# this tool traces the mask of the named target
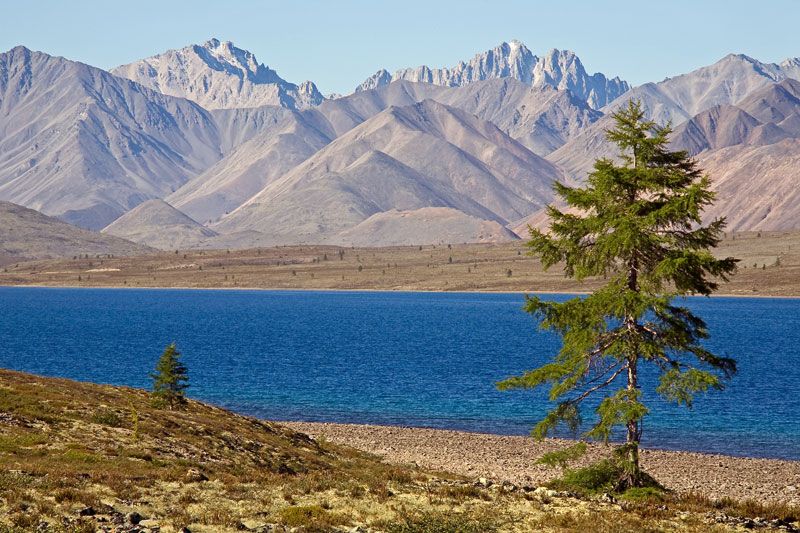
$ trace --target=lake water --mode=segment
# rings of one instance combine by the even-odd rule
[[[0,367],[94,382],[149,387],[148,375],[166,344],[175,340],[190,370],[190,395],[236,411],[270,419],[349,422],[421,426],[509,434],[526,434],[547,408],[545,391],[497,392],[496,381],[543,363],[559,346],[556,336],[535,332],[533,319],[522,311],[523,296],[514,294],[88,289],[0,288]],[[692,412],[648,396],[653,408],[644,425],[645,446],[800,460],[800,299],[690,298],[688,305],[708,321],[713,335],[707,346],[737,359],[740,371],[726,390],[699,397]]]

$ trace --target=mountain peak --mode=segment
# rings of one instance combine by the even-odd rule
[[[368,78],[357,87],[354,92],[358,92],[375,89],[382,86],[387,85],[392,82],[392,75],[385,69],[381,69]]]
[[[147,87],[168,95],[183,97],[194,101],[208,109],[260,107],[266,105],[277,105],[290,108],[305,108],[318,105],[324,98],[312,83],[307,82],[299,86],[286,81],[266,65],[259,62],[252,52],[239,48],[231,42],[212,37],[201,45],[190,45],[181,49],[168,51],[112,70],[113,74],[133,80]]]
[[[452,87],[463,86],[476,81],[501,78],[513,78],[529,85],[538,86],[548,85],[557,88],[570,90],[597,110],[629,89],[629,84],[617,78],[608,79],[602,74],[588,75],[576,54],[572,51],[552,49],[541,58],[534,55],[526,45],[518,40],[511,40],[474,56],[468,61],[460,61],[455,66],[435,69],[423,65],[416,68],[402,69],[391,75],[385,70],[381,69],[356,88],[356,92],[373,89],[400,80]]]

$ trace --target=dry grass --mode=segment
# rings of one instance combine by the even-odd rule
[[[544,273],[537,259],[527,256],[524,242],[498,244],[466,244],[381,248],[341,248],[326,246],[296,246],[234,251],[219,250],[166,252],[154,255],[126,258],[89,257],[10,264],[0,270],[0,285],[99,286],[127,287],[249,288],[486,291],[588,291],[597,285],[597,281],[577,282],[565,279],[558,267]],[[731,282],[721,285],[722,294],[800,296],[800,232],[784,233],[763,233],[729,234],[717,251],[717,255],[741,258],[740,270]]]
[[[103,523],[112,528],[122,525],[128,512],[143,515],[145,527],[159,527],[166,532],[188,527],[193,531],[233,531],[278,523],[304,531],[330,531],[359,525],[381,531],[414,532],[485,531],[572,531],[596,522],[599,531],[731,531],[732,526],[711,524],[705,516],[709,511],[789,517],[791,510],[771,510],[753,505],[701,500],[660,502],[638,501],[627,503],[627,511],[610,504],[564,497],[541,499],[528,492],[479,487],[456,476],[385,463],[368,454],[308,437],[282,426],[242,416],[191,400],[184,411],[155,410],[146,391],[46,378],[10,371],[0,371],[0,531],[29,531],[47,523],[50,531],[93,531]],[[674,528],[677,513],[687,513]]]

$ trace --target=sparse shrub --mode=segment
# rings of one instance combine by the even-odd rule
[[[291,527],[304,527],[313,530],[329,530],[332,526],[341,525],[345,521],[343,517],[328,511],[318,505],[309,505],[305,506],[294,506],[281,509],[278,513],[278,519],[281,524]]]
[[[562,477],[549,483],[549,487],[559,490],[564,490],[585,495],[589,495],[607,492],[622,492],[626,487],[625,481],[631,468],[625,457],[626,451],[625,446],[621,446],[615,453],[614,457],[601,460],[583,468],[573,469],[567,469]],[[641,480],[640,488],[657,490],[664,492],[664,488],[645,472],[640,472]]]
[[[131,412],[130,415],[131,423],[133,431],[134,439],[138,441],[139,435],[139,417],[138,412],[133,402],[129,401],[129,408]]]
[[[9,514],[9,519],[13,525],[21,531],[31,531],[35,529],[40,520],[39,514],[34,512],[16,512]]]
[[[94,423],[108,426],[118,428],[122,426],[122,420],[115,412],[107,409],[101,409],[93,413],[90,419],[91,422]]]
[[[0,388],[0,411],[9,413],[13,413],[23,418],[34,419],[44,422],[51,423],[58,421],[58,411],[52,407],[29,396],[22,396],[9,389],[4,388]]]
[[[218,505],[214,505],[205,508],[200,512],[199,521],[204,524],[209,525],[218,525],[230,527],[234,527],[239,523],[231,509]]]
[[[369,485],[369,493],[373,495],[378,501],[383,502],[393,496],[393,492],[389,489],[385,481],[377,480],[373,480]]]

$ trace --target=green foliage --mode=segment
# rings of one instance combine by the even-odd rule
[[[617,450],[613,457],[601,460],[583,468],[567,470],[562,477],[549,483],[550,488],[578,493],[584,495],[591,495],[603,493],[623,493],[630,489],[626,483],[629,473],[629,466],[623,456],[623,450]],[[666,490],[651,477],[644,473],[640,473],[641,477],[639,486],[650,489],[655,492],[662,493]]]
[[[621,475],[621,470],[611,459],[605,459],[586,467],[567,471],[562,478],[553,482],[553,486],[563,490],[564,489],[582,493],[612,492]]]
[[[156,406],[166,406],[170,409],[180,408],[186,402],[185,391],[188,387],[188,368],[180,362],[180,353],[176,350],[176,346],[173,342],[165,349],[156,366],[155,371],[149,375],[153,380],[153,398]]]
[[[620,498],[629,501],[639,502],[646,501],[652,501],[661,502],[665,500],[665,490],[657,487],[633,487],[628,489],[620,495]]]
[[[584,442],[579,442],[574,445],[561,450],[556,451],[543,454],[537,461],[537,463],[552,467],[558,467],[564,470],[571,462],[575,461],[584,455],[587,450],[587,444]]]
[[[720,242],[725,221],[719,218],[703,226],[702,211],[715,200],[707,179],[686,152],[667,150],[671,129],[646,120],[641,104],[633,101],[613,115],[617,126],[606,134],[619,147],[621,164],[609,159],[598,159],[583,188],[556,184],[556,191],[570,208],[564,212],[551,205],[548,209],[551,222],[548,233],[530,228],[529,253],[539,256],[545,269],[562,264],[566,276],[581,280],[588,277],[602,277],[607,283],[586,297],[577,297],[560,304],[527,295],[524,309],[538,319],[540,329],[554,331],[562,337],[562,347],[549,363],[497,384],[501,390],[549,386],[549,398],[556,405],[535,427],[531,434],[542,439],[562,423],[575,432],[582,426],[581,404],[593,394],[605,394],[596,411],[595,422],[583,436],[607,441],[616,426],[627,428],[627,443],[637,445],[641,437],[641,420],[649,413],[642,400],[638,378],[640,364],[655,365],[662,375],[656,391],[666,399],[690,407],[696,394],[723,387],[723,380],[736,372],[734,360],[711,353],[701,344],[709,335],[705,322],[687,308],[673,303],[676,297],[695,294],[709,295],[735,270],[737,259],[716,259],[709,250]],[[635,448],[627,448],[635,479],[638,474],[638,453]]]

